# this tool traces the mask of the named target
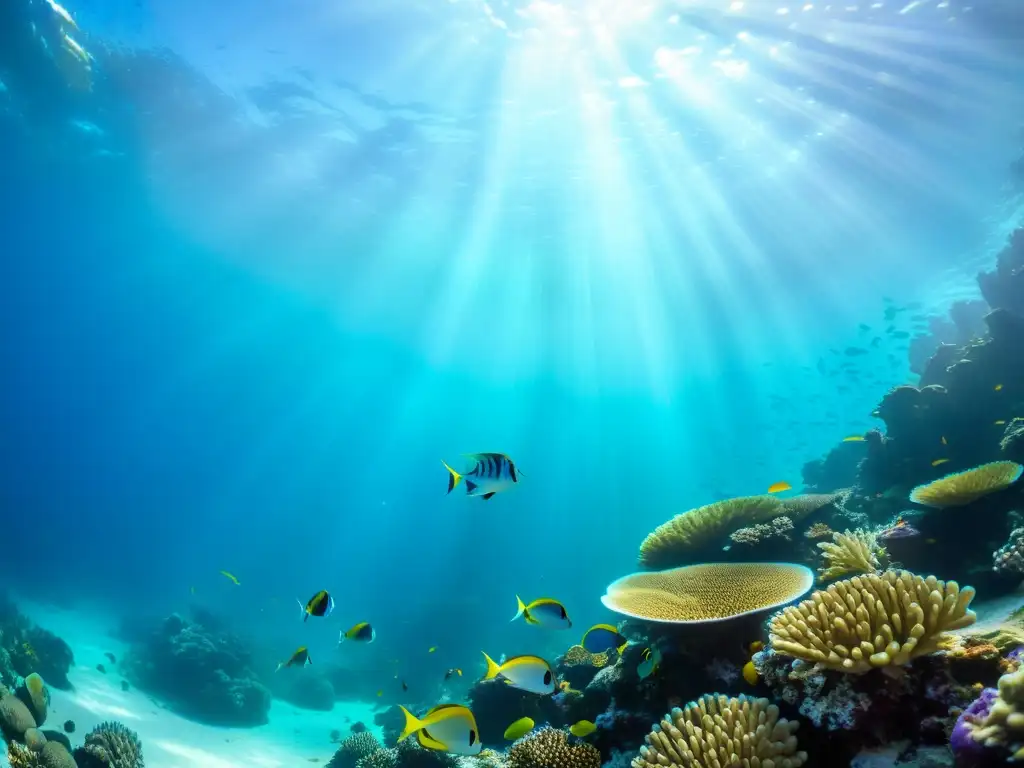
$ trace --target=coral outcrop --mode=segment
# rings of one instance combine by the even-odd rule
[[[1014,760],[1024,759],[1024,668],[1014,673],[1005,675],[999,679],[997,689],[987,695],[984,691],[979,699],[983,703],[957,724],[974,742]]]
[[[1019,228],[1012,233],[1007,244],[997,257],[994,269],[979,273],[978,282],[983,297],[990,307],[1009,310],[1024,316],[1024,228]]]
[[[74,751],[74,758],[80,768],[145,768],[141,742],[135,733],[120,723],[108,721],[100,724],[86,736],[84,745]]]
[[[912,659],[937,651],[944,632],[968,626],[975,621],[975,614],[968,609],[975,592],[971,587],[960,588],[955,582],[942,582],[931,576],[924,578],[906,571],[888,571],[881,574],[860,576],[832,584],[825,590],[817,591],[798,605],[789,607],[772,617],[770,624],[770,643],[775,651],[844,672],[863,673],[878,667],[908,664]]]
[[[237,637],[223,630],[215,631],[173,614],[150,631],[143,641],[134,643],[123,661],[127,676],[133,684],[164,700],[180,714],[209,724],[235,726],[254,726],[266,723],[270,702],[270,693],[259,681],[250,666],[251,654]]]
[[[348,737],[341,744],[327,765],[330,768],[354,768],[359,761],[384,748],[370,732],[362,732]]]
[[[506,762],[509,768],[601,768],[601,753],[594,747],[586,743],[569,744],[566,732],[552,728],[541,728],[530,733],[512,745],[507,754]]]
[[[853,532],[848,530],[843,533],[833,533],[833,542],[822,542],[817,545],[821,550],[825,563],[819,572],[819,579],[827,581],[853,573],[875,573],[880,567],[878,555],[885,550],[879,546],[876,536],[868,531],[860,530]]]

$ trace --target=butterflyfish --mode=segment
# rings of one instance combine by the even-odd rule
[[[221,569],[220,573],[227,578],[236,585],[240,585],[239,580],[231,573]]]
[[[376,634],[370,623],[361,621],[346,631],[342,631],[339,636],[339,644],[349,640],[356,642],[360,642],[371,643],[375,640]]]
[[[328,617],[334,608],[334,600],[326,590],[320,590],[308,600],[303,608],[301,601],[298,600],[303,616],[303,622],[307,621],[310,616],[319,617]]]
[[[521,617],[529,624],[552,629],[562,629],[571,628],[572,623],[568,616],[565,608],[559,601],[549,598],[540,598],[528,604],[524,603],[517,594],[518,611],[511,621],[515,621]]]
[[[659,666],[662,657],[660,651],[656,648],[649,648],[644,650],[642,655],[644,660],[638,665],[637,670],[638,675],[641,680],[645,679],[656,672]]]
[[[514,741],[520,738],[533,729],[535,725],[535,721],[529,717],[523,717],[509,725],[503,735],[506,740]]]
[[[400,706],[405,718],[405,725],[398,739],[399,743],[415,732],[421,747],[461,755],[478,755],[482,748],[475,719],[471,711],[463,705],[445,704],[434,707],[422,718],[418,718],[405,708]]]
[[[303,667],[312,663],[306,647],[302,646],[295,651],[287,661],[279,663],[275,671],[278,671],[282,668],[297,666]]]
[[[780,481],[769,486],[768,490],[767,488],[768,493],[778,493],[790,490],[793,488],[788,482]]]
[[[583,738],[595,732],[597,729],[596,725],[592,722],[588,720],[581,720],[569,727],[569,731],[574,737]]]
[[[614,648],[621,654],[628,645],[628,641],[614,626],[607,624],[597,624],[590,628],[584,635],[581,642],[582,647],[590,653],[596,654],[608,651]]]
[[[486,500],[491,499],[495,494],[512,488],[519,481],[519,473],[513,461],[506,454],[492,453],[467,454],[467,457],[474,465],[462,475],[446,463],[442,461],[449,474],[447,493],[451,493],[464,479],[468,496],[479,496]]]
[[[483,679],[487,680],[502,677],[513,687],[533,693],[540,694],[550,694],[555,691],[557,682],[548,662],[537,656],[527,655],[512,657],[500,665],[483,652],[487,665],[487,671]]]

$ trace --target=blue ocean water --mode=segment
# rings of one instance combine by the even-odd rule
[[[219,615],[266,653],[283,658],[305,643],[313,658],[379,675],[385,701],[398,700],[397,679],[430,692],[450,666],[480,672],[480,654],[560,653],[566,641],[510,622],[517,597],[557,596],[580,629],[611,618],[598,601],[606,583],[636,568],[636,548],[647,532],[680,510],[787,481],[798,487],[801,467],[847,436],[877,425],[870,414],[888,388],[912,379],[907,340],[884,333],[886,301],[940,316],[954,300],[977,295],[974,273],[991,261],[1021,209],[1008,169],[1021,152],[1024,12],[1015,2],[599,2],[543,0],[339,3],[68,0],[89,65],[60,53],[46,1],[4,0],[0,16],[0,359],[0,506],[3,510],[2,583],[18,594],[120,621],[203,608]],[[464,467],[463,453],[498,451],[515,457],[523,482],[488,502],[450,494],[441,460]],[[329,588],[337,604],[331,623],[301,624],[296,603]],[[370,620],[379,637],[371,648],[336,648],[337,631]],[[859,378],[824,376],[847,348],[864,346]]]

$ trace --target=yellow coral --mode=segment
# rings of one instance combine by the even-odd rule
[[[708,546],[737,528],[766,521],[783,514],[785,510],[782,501],[772,496],[763,495],[724,500],[690,510],[679,515],[659,526],[645,538],[640,550],[640,564],[646,567],[656,568],[683,564],[701,548]]]
[[[1000,677],[998,683],[998,694],[987,715],[972,722],[968,720],[966,724],[974,740],[989,746],[1003,746],[1011,752],[1011,759],[1016,760],[1024,759],[1024,668]]]
[[[942,582],[931,576],[923,578],[907,571],[887,571],[881,574],[858,576],[832,584],[827,589],[817,591],[798,605],[789,607],[772,617],[769,628],[771,645],[776,651],[845,672],[862,673],[876,667],[908,664],[913,658],[937,651],[944,632],[972,625],[976,618],[969,605],[975,593],[969,585],[962,588],[954,581]]]
[[[601,768],[601,753],[594,747],[586,743],[569,744],[566,732],[548,727],[533,732],[518,741],[509,749],[506,760],[509,768]]]
[[[1020,477],[1024,467],[1014,462],[1006,461],[997,461],[958,473],[952,474],[927,484],[916,487],[910,494],[910,500],[921,505],[939,508],[964,506],[989,494],[1006,489]]]
[[[634,618],[667,623],[700,623],[716,621],[775,608],[799,598],[813,586],[814,574],[802,565],[779,563],[710,563],[683,567],[664,571],[636,573],[619,579],[608,587],[602,601],[609,609]]]
[[[872,533],[860,529],[854,532],[834,533],[832,542],[822,542],[817,545],[821,551],[826,566],[819,570],[819,579],[830,580],[851,573],[873,573],[879,569],[879,562],[875,551],[879,549],[876,536]]]
[[[778,708],[766,699],[706,695],[682,709],[676,708],[647,736],[638,756],[632,762],[632,768],[723,768],[727,766],[739,768],[799,768],[807,759],[807,753],[797,750],[797,740],[794,734],[800,724],[780,718]]]

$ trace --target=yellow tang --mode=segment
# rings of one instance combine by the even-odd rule
[[[572,623],[563,604],[553,598],[539,598],[526,605],[517,594],[518,611],[511,621],[515,621],[521,617],[525,619],[526,623],[547,628],[558,629],[571,628]]]
[[[784,481],[780,481],[769,486],[768,493],[778,493],[790,490],[792,489],[792,486],[788,483]]]
[[[536,722],[529,717],[523,717],[509,725],[504,734],[505,740],[515,741],[533,729]]]
[[[471,711],[463,705],[443,704],[430,709],[422,719],[415,717],[404,707],[400,707],[405,717],[405,725],[398,739],[399,743],[415,732],[421,747],[461,755],[478,755],[482,748],[475,719]]]
[[[570,733],[574,736],[581,738],[583,738],[595,732],[597,729],[596,725],[592,722],[588,720],[580,720],[569,728]]]
[[[498,664],[484,652],[487,665],[487,671],[484,680],[494,679],[500,675],[512,686],[530,692],[540,694],[549,694],[555,691],[557,682],[548,662],[536,656],[528,655],[519,656],[508,659],[502,664]]]

